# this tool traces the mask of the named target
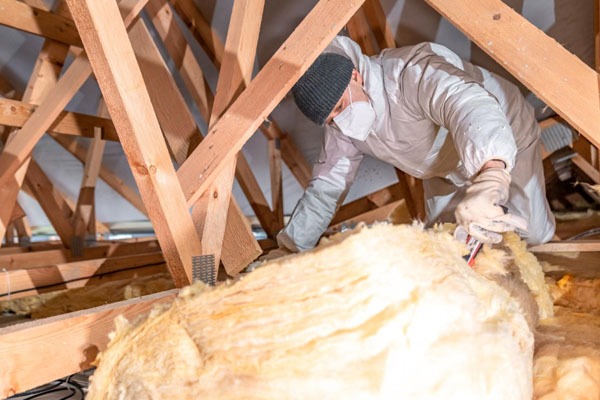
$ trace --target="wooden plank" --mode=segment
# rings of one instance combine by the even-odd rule
[[[482,0],[475,2],[466,2],[462,0],[425,0],[429,4],[464,33],[489,55],[498,62],[596,146],[600,146],[600,90],[598,73],[588,66],[558,43],[499,0]]]
[[[388,22],[387,17],[381,5],[380,0],[366,0],[362,8],[376,40],[380,48],[380,49],[396,47],[395,39]]]
[[[171,0],[172,5],[179,15],[181,19],[190,30],[201,46],[205,49],[206,53],[214,64],[219,69],[223,59],[224,51],[224,46],[218,34],[212,29],[210,24],[204,17],[192,0]]]
[[[181,76],[185,85],[192,97],[201,115],[205,121],[209,121],[213,102],[213,96],[207,81],[195,57],[191,48],[187,42],[180,27],[175,20],[171,7],[166,0],[150,0],[147,5],[146,9],[156,29]]]
[[[302,188],[306,188],[308,185],[312,176],[311,170],[312,170],[308,163],[289,135],[285,134],[280,139],[282,159],[288,167]]]
[[[284,223],[283,192],[282,176],[281,155],[281,145],[279,139],[268,140],[269,162],[270,167],[271,189],[273,213],[276,220],[276,225],[275,229],[278,231],[283,228]]]
[[[251,80],[264,5],[264,1],[248,0],[234,0],[225,47],[225,54],[222,60],[209,127],[213,125],[231,103]],[[236,170],[237,157],[242,158],[243,154],[239,154],[221,173],[212,184],[206,193],[195,202],[193,214],[203,242],[202,255],[213,255],[215,262],[215,277],[218,271],[224,234],[230,206],[232,185]],[[247,265],[230,265],[225,267],[228,274],[233,276],[238,274]],[[256,244],[255,251],[257,257],[261,252],[259,246],[255,239]],[[259,187],[258,193],[253,193],[263,195]],[[247,230],[248,234],[253,237],[252,232]],[[239,247],[238,243],[233,244]]]
[[[114,320],[119,314],[131,320],[141,314],[148,313],[155,305],[169,303],[176,297],[177,289],[163,292],[87,310],[20,324],[0,329],[0,357],[3,361],[3,367],[0,371],[0,396],[6,397],[88,368],[99,352],[104,350],[108,343],[108,334],[115,329]]]
[[[143,21],[139,20],[129,29],[129,37],[144,80],[151,83],[147,85],[148,93],[171,154],[177,163],[183,163],[187,156],[189,144],[192,137],[201,135],[183,97],[179,91],[176,83],[163,60],[161,55]]]
[[[32,7],[24,3],[14,0],[0,0],[0,24],[70,45],[81,47],[82,44],[77,31],[72,21],[66,18],[52,13],[42,9]]]
[[[6,300],[23,291],[30,291],[33,289],[51,286],[64,285],[66,282],[84,279],[88,279],[94,276],[105,274],[131,268],[165,263],[161,252],[146,254],[70,262],[70,263],[50,265],[49,266],[24,269],[7,270],[3,271],[3,279],[0,279],[0,301]]]
[[[25,184],[35,197],[45,213],[65,247],[70,248],[73,240],[74,232],[72,222],[73,210],[67,203],[64,196],[53,184],[38,164],[32,158],[25,180]]]
[[[99,175],[102,180],[131,204],[143,214],[147,216],[147,212],[140,196],[136,190],[132,188],[108,168],[103,165],[100,168]],[[87,155],[87,150],[73,138],[59,135],[51,135],[55,141],[69,152],[82,163],[85,163]]]
[[[88,152],[84,166],[82,181],[79,194],[75,208],[73,219],[74,231],[75,239],[81,248],[83,248],[86,234],[90,235],[95,239],[96,234],[95,223],[95,189],[101,166],[104,152],[105,144],[101,137],[102,133],[102,128],[94,128],[94,137],[88,148]],[[102,98],[98,107],[98,115],[104,117],[108,116],[108,111]]]
[[[242,190],[261,225],[265,231],[270,237],[274,237],[282,227],[278,223],[258,183],[246,158],[241,152],[238,156],[236,165],[235,176]]]
[[[21,206],[17,203],[16,203],[11,214],[9,221],[9,223],[13,223],[13,222],[26,216],[25,212]]]
[[[187,199],[192,202],[202,195],[215,178],[233,159],[244,144],[312,63],[361,5],[363,0],[346,1],[340,0],[320,0],[312,10],[232,105],[228,110],[210,130],[205,139],[178,170],[178,176]]]
[[[111,119],[77,113],[61,111],[56,119],[48,128],[48,132],[62,134],[94,138],[94,128],[98,127],[102,129],[102,139],[114,141],[118,141],[118,137]],[[19,101],[6,99],[0,99],[0,124],[15,127],[22,127],[31,116],[35,109],[35,105]]]
[[[189,75],[191,83],[186,85],[192,93],[199,92],[200,98],[197,103],[202,116],[206,121],[210,121],[210,108],[208,103],[213,101],[207,86],[203,82],[203,77],[194,57],[188,56],[190,50],[173,18],[170,8],[163,0],[154,0],[148,5],[155,25],[164,41],[171,55],[176,59],[188,64],[182,65],[184,77]],[[269,234],[274,234],[274,219],[259,185],[244,156],[240,152],[236,169],[236,177],[253,210],[258,217],[261,224]],[[224,80],[216,90],[222,92],[227,89],[225,85],[232,85],[232,81]],[[249,43],[252,39],[246,36],[244,50],[253,48]],[[219,36],[211,30],[210,26],[206,26],[207,32],[211,31],[212,38]],[[196,142],[191,145],[192,151],[202,139],[198,136]],[[209,56],[214,58],[215,47],[211,47]],[[227,105],[217,104],[215,109],[224,109]],[[198,223],[199,227],[205,228],[205,223]],[[226,205],[214,208],[221,211]],[[219,60],[223,58],[221,49],[219,55]],[[222,194],[222,189],[216,191]],[[200,219],[204,213],[199,213]],[[230,235],[226,230],[225,236]],[[253,245],[256,250],[259,246]],[[252,64],[249,68],[251,73]],[[193,75],[197,78],[192,80]],[[245,229],[250,233],[250,229]],[[202,83],[199,87],[198,83]]]
[[[0,253],[0,266],[8,270],[33,268],[46,266],[56,264],[61,264],[79,261],[89,260],[147,253],[160,251],[159,243],[155,240],[149,240],[138,242],[125,242],[103,243],[84,249],[80,257],[76,257],[68,250],[63,247],[59,248],[34,250],[27,250],[17,253]]]
[[[81,35],[85,48],[90,50],[89,55],[95,74],[124,149],[145,205],[166,258],[171,274],[178,288],[192,282],[192,256],[200,254],[201,245],[197,235],[163,137],[157,118],[155,114],[124,25],[120,19],[117,5],[109,2],[66,0]]]
[[[579,168],[592,180],[594,184],[600,184],[600,172],[595,168],[584,158],[579,154],[577,154],[570,160]]]
[[[13,223],[17,232],[20,246],[24,246],[29,244],[32,236],[32,231],[26,217],[24,217],[14,221]]]
[[[570,241],[564,241],[550,242],[530,247],[527,249],[534,253],[547,253],[570,252],[600,252],[600,240],[574,240]]]
[[[151,265],[134,267],[119,270],[112,272],[100,274],[87,278],[72,280],[54,285],[50,285],[27,290],[23,290],[17,293],[11,293],[10,300],[31,296],[71,289],[102,285],[109,282],[122,281],[130,282],[135,279],[142,277],[165,273],[169,273],[165,262]]]
[[[133,26],[129,34],[140,65],[141,73],[147,81],[156,82],[148,86],[149,94],[166,139],[177,163],[181,164],[185,161],[190,143],[194,137],[202,138],[198,129],[185,101],[179,92],[177,86],[145,26],[140,21]],[[237,261],[255,257],[260,254],[258,245],[246,220],[239,207],[236,207],[237,213],[232,216],[232,222],[224,228],[227,239],[236,237],[238,246],[234,251],[229,251],[223,258],[225,266],[230,269],[238,268]],[[223,207],[219,205],[212,213],[223,212]],[[210,239],[215,240],[216,235],[211,230]],[[220,189],[216,191],[220,196],[224,189]],[[207,244],[209,240],[202,240],[203,246]],[[239,233],[233,233],[237,229]]]
[[[364,7],[367,2],[365,1],[364,5],[358,10],[352,18],[348,21],[347,28],[349,34],[352,39],[359,44],[364,54],[370,56],[377,54],[380,50],[373,33],[370,28],[364,11]]]

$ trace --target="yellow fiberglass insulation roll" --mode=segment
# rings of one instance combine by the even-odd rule
[[[198,284],[185,288],[170,307],[156,310],[146,319],[133,324],[120,319],[108,349],[102,353],[87,399],[462,399],[532,399],[533,335],[519,304],[501,287],[470,268],[462,258],[465,248],[448,233],[425,230],[417,226],[380,224],[330,241],[311,251],[273,261],[235,282],[210,289]]]

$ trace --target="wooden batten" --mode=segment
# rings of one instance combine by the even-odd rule
[[[6,397],[89,368],[99,352],[105,349],[109,340],[109,333],[115,329],[115,317],[122,315],[130,320],[141,314],[149,312],[155,305],[173,302],[178,290],[171,290],[90,309],[25,323],[0,329],[0,357],[3,361],[3,366],[0,372],[0,397]]]
[[[571,53],[500,0],[482,0],[475,2],[468,2],[461,0],[426,0],[426,2],[439,12],[490,56],[498,62],[589,140],[597,148],[600,144],[600,90],[598,73],[584,63],[576,56]]]

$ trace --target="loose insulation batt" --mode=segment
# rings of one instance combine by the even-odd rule
[[[185,289],[169,308],[154,311],[147,319],[132,324],[120,319],[108,349],[102,354],[90,388],[89,399],[459,399],[532,399],[533,335],[517,302],[502,288],[468,267],[462,256],[466,248],[444,232],[425,231],[418,227],[381,224],[329,242],[311,251],[271,262],[233,283],[209,289],[198,283]]]

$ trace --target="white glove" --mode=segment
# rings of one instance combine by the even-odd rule
[[[473,237],[484,243],[499,243],[502,239],[501,232],[513,231],[517,229],[527,231],[527,221],[521,217],[506,213],[502,206],[508,201],[511,178],[509,172],[502,168],[489,168],[480,172],[466,192],[465,197],[457,207],[455,213],[457,224],[462,227]]]

